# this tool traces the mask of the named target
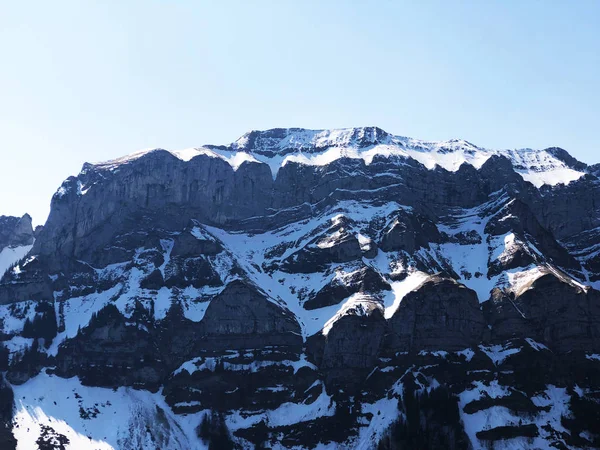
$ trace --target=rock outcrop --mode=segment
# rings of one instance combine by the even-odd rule
[[[486,305],[493,337],[499,342],[514,338],[531,338],[544,344],[555,351],[562,353],[579,350],[591,352],[600,352],[600,292],[572,283],[564,276],[550,272],[545,272],[522,285],[517,292],[496,290]]]
[[[389,324],[389,333],[387,337],[387,346],[391,352],[411,352],[445,350],[450,351],[455,351],[470,347],[481,342],[486,324],[475,292],[461,285],[453,280],[435,276],[431,276],[416,289],[405,296],[398,309],[390,319]]]
[[[428,247],[430,243],[441,243],[442,237],[435,224],[430,220],[424,217],[419,217],[402,210],[399,210],[394,216],[381,237],[380,248],[384,251],[404,251],[409,253],[413,253],[420,248]]]
[[[27,214],[26,214],[20,218],[11,216],[0,216],[0,249],[7,247],[15,247],[32,245],[34,241],[34,232],[32,226],[32,218]]]

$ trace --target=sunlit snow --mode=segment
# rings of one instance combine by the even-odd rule
[[[377,157],[394,158],[395,164],[403,164],[403,160],[411,158],[422,164],[428,169],[439,167],[455,172],[465,163],[479,169],[492,155],[501,155],[507,157],[521,176],[538,188],[545,184],[550,185],[567,184],[580,178],[584,173],[570,168],[562,161],[547,151],[530,149],[502,150],[486,149],[458,139],[434,142],[384,134],[374,141],[373,145],[359,146],[359,139],[366,136],[372,130],[358,128],[321,130],[288,129],[284,138],[266,138],[269,152],[261,154],[260,142],[251,153],[245,150],[249,142],[249,133],[243,136],[226,149],[213,147],[191,148],[169,152],[176,157],[184,161],[188,161],[200,155],[223,159],[236,171],[243,162],[268,164],[275,178],[280,168],[291,162],[307,165],[325,166],[341,158],[362,159],[368,165]],[[118,159],[95,164],[105,168],[114,169],[154,151],[167,151],[162,149],[146,149]]]
[[[28,246],[6,247],[0,250],[0,280],[6,271],[14,264],[26,256],[33,246],[34,245],[26,245]]]

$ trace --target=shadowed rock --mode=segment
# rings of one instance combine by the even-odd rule
[[[32,218],[27,214],[26,214],[20,218],[11,216],[0,216],[0,250],[5,247],[14,247],[30,245],[34,243],[34,232],[32,226]]]
[[[302,347],[302,337],[300,327],[294,315],[290,312],[270,301],[254,288],[241,281],[237,280],[229,283],[225,289],[211,301],[200,324],[200,334],[202,341],[199,345],[206,349],[215,350],[250,348],[261,348],[265,346],[275,346],[280,345],[289,346],[298,350]]]
[[[493,338],[499,341],[508,339],[529,337],[545,344],[555,351],[564,352],[576,350],[600,351],[600,292],[590,288],[585,289],[571,282],[565,277],[547,271],[539,277],[520,287],[518,292],[495,290],[490,301],[485,304],[486,313],[491,324]]]
[[[440,242],[442,237],[434,222],[423,217],[419,217],[400,209],[395,215],[388,227],[384,232],[381,238],[380,248],[385,251],[405,251],[409,253],[413,253],[420,248],[428,247],[430,243]]]
[[[476,293],[453,280],[436,276],[430,276],[424,283],[404,297],[398,309],[389,320],[389,330],[387,338],[387,348],[393,352],[417,352],[421,350],[457,350],[472,346],[480,342],[485,326],[483,314],[480,309]]]

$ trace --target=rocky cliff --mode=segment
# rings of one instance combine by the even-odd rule
[[[487,150],[465,141],[429,142],[396,136],[374,127],[339,130],[280,129],[250,132],[229,146],[208,146],[176,152],[158,149],[83,167],[80,175],[67,179],[54,195],[49,219],[34,241],[29,218],[14,222],[11,233],[0,231],[0,239],[31,246],[0,280],[0,307],[7,402],[14,402],[13,412],[2,416],[8,441],[42,448],[217,448],[256,448],[587,448],[599,446],[600,290],[600,184],[596,168],[577,161],[562,149]],[[107,424],[119,416],[117,427]]]

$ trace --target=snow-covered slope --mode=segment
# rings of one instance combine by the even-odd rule
[[[33,245],[27,245],[23,246],[11,247],[6,247],[0,250],[0,280],[5,272],[14,264],[26,256],[28,252],[32,249]]]
[[[77,378],[66,379],[42,373],[26,383],[14,388],[15,398],[14,434],[18,442],[17,450],[28,450],[38,448],[40,441],[65,450],[110,450],[122,448],[192,450],[203,450],[207,447],[196,437],[195,428],[200,416],[184,417],[173,414],[161,395],[129,388],[111,389],[83,386]],[[57,447],[60,442],[64,447]]]
[[[224,159],[236,170],[243,162],[261,162],[269,165],[275,178],[280,168],[289,162],[311,165],[327,165],[341,158],[363,159],[369,165],[375,157],[400,158],[399,163],[404,159],[411,158],[422,164],[430,170],[438,166],[450,171],[457,171],[462,164],[467,164],[479,169],[492,155],[500,155],[509,158],[517,172],[527,181],[531,182],[534,186],[565,184],[580,178],[585,172],[581,170],[576,170],[547,150],[522,149],[512,150],[498,150],[482,148],[464,140],[454,139],[446,141],[426,141],[392,135],[378,128],[368,127],[329,130],[281,129],[247,133],[229,146],[208,146],[169,152],[180,159],[187,161],[198,155],[204,155]],[[136,159],[150,152],[163,149],[146,149],[121,158],[96,164],[99,167],[114,169],[120,165]]]

